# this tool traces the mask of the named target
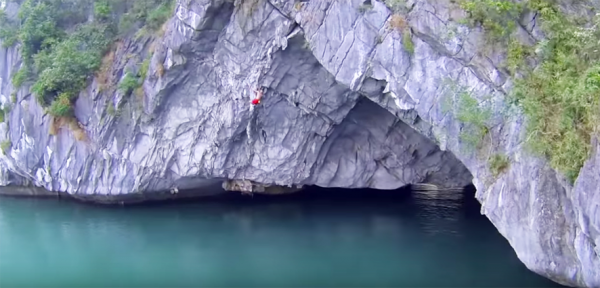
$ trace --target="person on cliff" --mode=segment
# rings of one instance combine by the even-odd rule
[[[264,94],[262,87],[255,90],[254,91],[256,95],[256,98],[255,98],[251,101],[252,105],[256,105],[260,104],[260,101]]]

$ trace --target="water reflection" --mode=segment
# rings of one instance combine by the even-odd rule
[[[409,197],[390,197],[386,194],[372,197],[354,196],[347,190],[329,190],[331,195],[316,199],[309,195],[265,200],[259,197],[226,202],[203,202],[146,207],[108,208],[45,200],[0,198],[0,286],[99,286],[264,286],[466,286],[551,286],[554,285],[526,270],[516,257],[506,242],[478,212],[478,208],[458,195],[434,196],[426,193],[416,193]]]

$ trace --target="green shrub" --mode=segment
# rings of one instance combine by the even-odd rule
[[[515,86],[509,100],[515,103],[521,108],[527,119],[527,143],[533,152],[547,158],[554,169],[561,172],[572,182],[577,178],[579,171],[588,157],[591,149],[591,136],[598,127],[598,109],[600,109],[600,42],[600,18],[596,17],[594,25],[585,27],[578,23],[580,19],[568,17],[562,13],[552,0],[528,0],[518,4],[509,1],[489,0],[464,0],[460,5],[468,12],[470,24],[481,24],[490,37],[509,40],[495,44],[507,45],[507,68],[513,75],[518,70],[523,77],[515,80]],[[525,8],[538,13],[538,25],[545,34],[545,38],[530,49],[507,36],[513,31],[515,21]],[[524,61],[529,57],[536,57],[540,64],[535,69],[530,69]]]
[[[385,5],[394,13],[403,12],[407,9],[405,0],[384,0]]]
[[[7,17],[6,13],[0,8],[0,40],[2,40],[2,47],[11,47],[17,42],[18,38],[18,27],[16,23]]]
[[[518,20],[524,9],[522,3],[516,3],[511,0],[459,0],[462,7],[466,10],[469,15],[468,19],[461,22],[470,26],[470,27],[481,26],[485,33],[489,45],[505,44],[510,37],[511,33],[517,26]]]
[[[22,23],[19,32],[19,40],[22,44],[21,48],[21,52],[25,66],[30,66],[33,60],[33,56],[39,51],[45,49],[50,49],[53,44],[60,42],[66,33],[58,27],[60,6],[51,4],[55,2],[48,2],[36,0],[26,0],[21,6],[19,12],[19,18]]]
[[[7,154],[12,145],[11,140],[9,139],[5,139],[7,140],[3,140],[0,144],[0,149],[4,152],[2,153]]]
[[[569,19],[550,3],[538,0],[528,2],[531,8],[540,11],[541,27],[546,35],[545,40],[537,44],[541,64],[534,71],[529,71],[525,77],[515,82],[514,96],[527,117],[528,142],[533,151],[548,158],[552,167],[563,173],[572,182],[576,179],[582,166],[589,155],[591,147],[591,136],[597,128],[600,97],[600,43],[596,40],[600,38],[599,18],[595,19],[596,25],[589,29],[577,26],[574,19]]]
[[[146,79],[148,70],[149,70],[149,67],[152,55],[149,55],[142,63],[140,67],[140,70],[139,75],[140,73],[140,78],[142,81]]]
[[[110,8],[107,1],[97,2],[83,2],[74,0],[25,0],[20,7],[18,17],[21,24],[16,34],[18,40],[21,44],[21,52],[23,60],[23,67],[13,75],[13,86],[19,87],[27,80],[33,80],[32,91],[40,104],[46,106],[65,101],[54,101],[59,95],[66,94],[71,98],[76,96],[81,89],[85,87],[87,80],[99,67],[102,55],[112,40],[114,32],[110,23],[101,23],[97,22],[85,23],[87,19],[83,16],[92,3],[96,13],[101,18],[110,14]],[[59,105],[53,107],[57,114],[62,113]],[[65,31],[72,31],[69,36]]]
[[[507,53],[507,63],[506,67],[513,76],[519,68],[523,69],[525,67],[522,67],[527,57],[531,56],[531,51],[530,47],[528,47],[520,43],[515,39],[510,39],[508,44]]]
[[[502,173],[507,170],[510,164],[509,160],[507,156],[502,154],[494,154],[488,161],[488,163],[490,171],[494,177],[497,177]]]
[[[141,27],[145,26],[152,30],[157,30],[172,16],[174,8],[175,1],[171,0],[149,0],[145,1],[137,1],[133,2],[133,5],[129,11],[123,15],[119,23],[119,33],[122,35],[131,31],[135,24],[140,23]]]
[[[157,7],[149,12],[146,21],[149,28],[153,30],[157,30],[172,16],[174,8],[174,1],[168,1],[163,3],[162,3]]]
[[[492,111],[489,107],[481,105],[477,99],[473,97],[471,93],[463,87],[461,87],[450,81],[447,84],[452,94],[447,97],[443,108],[444,112],[452,111],[455,117],[460,122],[464,124],[459,136],[461,141],[465,143],[468,148],[473,149],[478,147],[483,139],[489,131],[490,128],[488,123],[492,115]]]
[[[77,30],[66,40],[59,44],[55,45],[54,49],[48,56],[47,62],[52,64],[47,67],[37,67],[42,71],[33,87],[33,91],[43,99],[42,104],[47,104],[58,95],[61,93],[66,93],[70,95],[77,95],[79,91],[85,87],[88,78],[92,76],[100,67],[102,56],[109,44],[108,40],[111,32],[107,26],[100,24],[88,24],[79,26]]]
[[[72,109],[71,96],[65,93],[61,94],[60,94],[58,98],[53,101],[48,109],[48,113],[53,116],[56,117],[67,117],[72,116],[73,109],[72,111]]]
[[[120,35],[123,35],[129,32],[133,27],[136,21],[136,19],[134,15],[130,13],[125,13],[121,18],[119,22],[118,29]]]
[[[408,29],[404,31],[402,35],[402,43],[405,50],[411,54],[414,54],[414,44],[411,37],[411,33]]]
[[[51,65],[42,70],[32,88],[33,92],[42,100],[41,104],[45,106],[53,100],[58,94],[65,93],[71,95],[77,95],[80,90],[85,87],[87,79],[100,67],[103,50],[108,44],[107,41],[103,41],[103,29],[100,27],[91,27],[84,24],[67,40],[55,46],[55,48],[48,57],[48,61]]]
[[[19,41],[24,66],[13,75],[13,85],[18,87],[28,80],[33,82],[32,91],[36,99],[51,115],[63,117],[72,116],[72,104],[79,93],[86,86],[88,81],[100,67],[103,55],[116,36],[118,27],[120,31],[129,29],[138,23],[157,30],[172,14],[174,1],[156,0],[139,1],[127,0],[107,0],[91,1],[69,0],[24,0],[20,6],[17,19],[10,19],[0,10],[0,37],[5,45],[12,45],[15,41]],[[129,93],[140,86],[140,78],[130,75],[119,85]],[[112,11],[114,5],[127,9],[118,25],[112,19]],[[143,61],[140,76],[146,76],[150,61]],[[89,22],[86,15],[93,8],[96,20]]]
[[[22,85],[27,79],[28,74],[28,70],[27,67],[21,67],[17,72],[13,74],[12,79],[12,83],[14,88],[18,88],[22,86]]]
[[[146,27],[142,27],[135,33],[134,38],[136,40],[138,40],[145,36],[149,35],[149,32],[147,28]]]
[[[111,9],[110,4],[106,1],[100,1],[102,2],[98,2],[94,3],[94,13],[96,17],[100,19],[105,20],[109,18],[111,14]]]
[[[4,122],[5,118],[5,111],[1,109],[0,110],[0,122]]]
[[[38,52],[38,53],[33,56],[33,66],[36,71],[43,71],[48,68],[50,68],[53,64],[53,56],[52,54],[53,50],[51,49],[45,49]]]
[[[522,4],[516,3],[510,0],[463,0],[459,2],[461,7],[469,14],[467,23],[471,26],[481,25],[488,34],[494,38],[502,38],[508,36],[509,33],[513,31],[516,26],[516,22],[523,10]]]
[[[130,94],[132,91],[141,86],[140,80],[133,73],[127,72],[125,76],[121,81],[119,84],[119,89],[125,94]]]

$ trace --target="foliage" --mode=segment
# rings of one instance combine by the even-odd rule
[[[155,30],[159,29],[171,16],[173,12],[174,8],[174,2],[173,0],[162,3],[157,7],[149,12],[147,18],[147,25],[150,29]]]
[[[600,101],[600,41],[600,18],[596,16],[593,25],[583,26],[578,23],[579,19],[565,15],[552,0],[530,0],[517,4],[508,1],[488,0],[466,0],[460,4],[469,12],[471,22],[483,25],[485,30],[494,37],[510,35],[522,8],[538,12],[538,25],[544,33],[545,39],[540,41],[531,49],[522,45],[514,39],[507,40],[507,68],[514,75],[517,67],[522,77],[516,78],[511,100],[517,103],[527,117],[527,142],[532,151],[548,159],[552,167],[561,172],[572,182],[575,180],[584,162],[589,156],[591,145],[591,136],[597,131],[598,112]],[[540,64],[534,69],[529,69],[524,61],[529,57],[536,57]]]
[[[14,88],[19,88],[26,80],[28,75],[28,71],[27,67],[23,67],[17,71],[12,77],[12,83]]]
[[[402,41],[404,49],[411,54],[414,54],[414,44],[411,37],[411,33],[410,30],[407,29],[402,35]]]
[[[530,48],[518,42],[518,40],[511,38],[509,41],[507,51],[507,63],[506,67],[511,74],[514,75],[516,74],[517,68],[521,67],[525,61],[526,58],[532,55]]]
[[[109,2],[105,1],[94,2],[94,15],[98,18],[104,20],[108,19],[110,17],[111,13],[111,8]]]
[[[72,101],[71,97],[69,94],[63,93],[64,94],[60,94],[56,100],[54,100],[48,109],[48,113],[53,116],[58,117],[67,117],[72,115],[72,105],[71,101]]]
[[[142,85],[147,76],[148,71],[152,54],[149,54],[144,60],[141,64],[137,75],[131,72],[127,72],[121,81],[119,85],[119,89],[125,94],[129,94],[134,91],[137,96],[142,97],[143,93]]]
[[[146,79],[152,55],[153,54],[149,54],[147,58],[143,61],[140,67],[140,73],[139,71],[140,77],[141,81],[142,80]]]
[[[0,9],[0,38],[3,41],[2,46],[5,47],[9,47],[14,45],[18,39],[18,30],[17,23],[8,18],[8,17],[4,11]]]
[[[460,87],[453,83],[449,83],[448,85],[453,95],[445,99],[451,102],[446,104],[444,110],[447,111],[452,111],[457,120],[464,124],[464,126],[459,135],[462,142],[463,142],[470,148],[474,148],[478,147],[490,128],[488,123],[492,115],[492,110],[488,107],[482,107],[477,99],[473,97],[471,92],[467,91],[464,87]]]
[[[459,2],[461,7],[469,14],[467,23],[472,26],[481,25],[487,33],[496,38],[506,37],[516,26],[516,21],[523,9],[522,4],[516,3],[510,0],[464,0]]]
[[[388,8],[392,11],[396,13],[401,12],[403,12],[407,9],[405,0],[384,0],[384,2]]]
[[[0,38],[7,47],[19,41],[23,63],[20,70],[13,74],[13,86],[18,87],[28,80],[33,82],[32,91],[40,104],[48,109],[48,113],[61,117],[72,114],[72,104],[81,90],[86,86],[88,81],[100,68],[103,56],[109,46],[115,39],[117,27],[127,30],[139,24],[142,29],[158,29],[171,15],[175,4],[174,0],[149,0],[145,1],[125,0],[106,0],[92,1],[70,0],[24,0],[20,6],[17,18],[11,19],[2,11],[0,11]],[[118,25],[112,11],[114,4],[126,9]],[[141,71],[144,77],[148,70],[149,60],[142,63]],[[93,9],[95,21],[88,21],[86,14]],[[133,81],[127,80],[124,85],[132,85]],[[132,89],[138,88],[139,84]]]
[[[50,5],[54,2],[48,1],[49,2],[34,0],[26,0],[21,6],[18,16],[22,24],[19,30],[18,36],[19,40],[22,44],[21,48],[21,52],[25,66],[31,66],[33,57],[38,51],[45,49],[50,49],[50,47],[64,38],[65,32],[58,28],[58,23],[59,9],[58,5]]]
[[[494,177],[497,177],[502,173],[508,168],[510,164],[509,160],[507,156],[502,154],[494,154],[488,161],[488,163],[490,171]]]
[[[127,72],[124,78],[123,78],[119,84],[119,89],[125,94],[130,94],[132,91],[141,86],[141,82],[140,79],[130,72]]]
[[[123,35],[124,34],[128,33],[134,26],[136,22],[135,16],[133,14],[125,13],[121,18],[118,27],[119,34]]]
[[[25,0],[20,7],[18,14],[19,29],[15,30],[16,39],[21,43],[21,52],[23,59],[23,64],[20,70],[13,75],[13,86],[19,87],[28,79],[35,81],[32,88],[37,100],[46,107],[61,95],[72,100],[85,85],[87,80],[97,68],[106,46],[112,41],[110,25],[95,22],[83,23],[87,20],[83,16],[86,7],[79,7],[81,1],[69,0]],[[65,101],[61,100],[49,110],[60,114],[64,112],[63,105]],[[100,5],[96,3],[95,7],[97,11],[103,12]],[[66,30],[72,31],[71,35],[67,35]]]
[[[534,151],[547,157],[554,168],[564,173],[569,180],[574,181],[588,156],[591,148],[591,136],[597,128],[600,97],[600,44],[597,40],[600,36],[600,19],[596,18],[594,25],[590,29],[576,26],[574,19],[570,19],[558,11],[556,7],[545,1],[532,1],[528,3],[535,9],[541,12],[542,26],[547,38],[536,46],[542,62],[536,70],[532,71],[523,79],[517,80],[514,95],[528,117],[528,133],[529,143]]]
[[[133,5],[129,11],[122,16],[119,25],[119,31],[121,34],[128,33],[138,22],[140,28],[146,26],[151,30],[156,30],[160,28],[173,13],[175,1],[173,0],[148,0],[144,1],[133,1]]]
[[[8,152],[12,145],[11,140],[9,139],[7,139],[0,142],[0,148],[3,152],[5,155]]]
[[[54,46],[52,53],[44,54],[44,60],[36,61],[38,65],[38,71],[42,71],[32,89],[41,101],[40,103],[45,106],[60,94],[65,94],[72,98],[76,97],[79,91],[85,87],[88,78],[100,67],[102,56],[109,43],[106,36],[107,32],[107,27],[101,24],[87,24],[79,26],[76,32],[63,42]],[[45,66],[49,63],[53,63],[49,66]],[[44,66],[40,63],[46,63]]]
[[[402,43],[405,51],[409,52],[410,54],[414,54],[414,44],[411,37],[412,33],[404,16],[403,16],[398,13],[394,13],[390,18],[388,22],[389,28],[398,31],[402,36]]]
[[[0,109],[0,122],[4,122],[5,118],[5,114],[6,114],[4,110]]]

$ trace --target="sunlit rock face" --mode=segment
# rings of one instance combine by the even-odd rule
[[[304,185],[331,187],[394,189],[411,183],[431,183],[444,188],[457,188],[474,182],[482,209],[530,269],[561,283],[600,288],[599,227],[596,154],[589,160],[573,188],[543,160],[529,155],[523,146],[524,119],[520,113],[504,114],[504,95],[513,86],[501,67],[503,51],[489,52],[479,30],[467,29],[456,20],[464,13],[451,1],[408,0],[404,19],[411,30],[413,51],[407,48],[406,38],[390,24],[392,13],[382,2],[372,0],[366,9],[363,1],[314,0],[303,2],[268,0],[237,1],[211,0],[180,0],[162,35],[148,35],[126,39],[116,45],[104,90],[96,77],[80,95],[74,107],[79,126],[67,123],[53,135],[49,134],[53,121],[36,102],[27,86],[14,90],[9,77],[21,66],[18,47],[0,48],[0,102],[12,107],[0,129],[0,141],[11,143],[0,157],[0,185],[39,187],[93,201],[124,201],[174,197],[194,188],[195,196],[213,195],[224,181],[229,190],[286,193]],[[489,95],[494,125],[475,150],[459,137],[466,128],[445,105],[454,94],[447,82],[465,87],[475,95]],[[141,97],[124,95],[115,87],[128,69],[134,71],[148,54],[152,56]],[[510,166],[497,177],[490,172],[487,159],[498,152],[509,156]],[[524,41],[539,34],[533,14],[518,27]],[[266,92],[260,105],[249,104],[259,86]],[[5,11],[14,16],[18,5],[10,1]]]
[[[127,69],[134,69],[138,59],[127,55],[145,55],[151,48],[153,55],[142,99],[126,96],[116,89],[100,89],[96,78],[78,99],[74,110],[87,139],[77,139],[70,122],[51,136],[52,120],[35,101],[26,86],[17,91],[17,103],[10,104],[7,96],[14,92],[8,77],[3,78],[2,89],[5,105],[14,105],[5,132],[12,145],[3,158],[5,174],[4,184],[22,185],[26,182],[54,191],[66,192],[81,197],[88,195],[118,196],[134,193],[151,193],[209,186],[224,179],[250,181],[255,185],[271,186],[316,185],[327,187],[394,189],[408,184],[425,182],[444,187],[463,187],[471,182],[472,176],[466,168],[451,152],[441,150],[435,142],[411,127],[419,119],[411,119],[407,111],[402,119],[381,102],[387,97],[393,106],[397,96],[383,93],[387,82],[367,79],[362,87],[350,87],[346,81],[360,80],[335,77],[340,67],[328,69],[313,52],[319,44],[311,45],[298,23],[274,3],[257,1],[238,5],[223,1],[193,1],[179,4],[162,37],[150,36],[139,39],[127,39],[116,48],[109,80],[118,83]],[[19,67],[20,61],[17,47],[2,50],[3,74],[10,75]],[[249,102],[258,86],[266,92],[261,104],[253,107]],[[119,113],[109,113],[109,105],[119,108]],[[357,54],[354,61],[358,63],[362,56]]]

